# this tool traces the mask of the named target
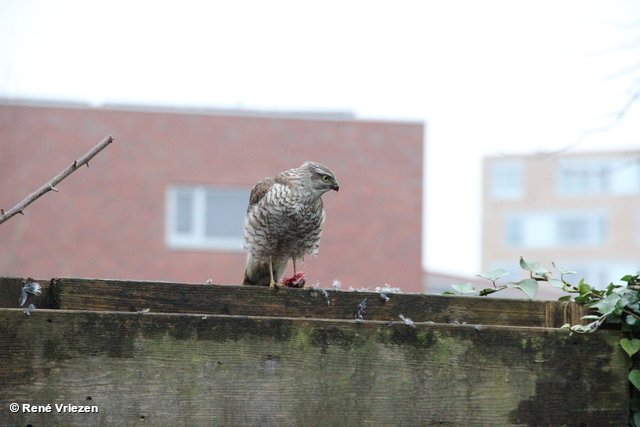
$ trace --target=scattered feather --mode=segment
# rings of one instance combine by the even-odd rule
[[[325,289],[319,288],[319,282],[317,282],[309,288],[311,297],[317,297],[318,293],[322,295],[324,299],[327,303],[327,305],[330,305],[330,298],[328,293]]]
[[[309,290],[310,294],[310,296],[314,298],[317,297],[318,293],[319,286],[319,282],[317,282],[308,288],[307,289]]]
[[[208,285],[214,284],[213,283],[212,279],[207,279],[209,280],[206,280],[205,284]]]
[[[36,310],[34,304],[30,304],[24,311],[26,315],[29,315]]]
[[[148,308],[144,309],[136,312],[139,313],[146,313],[150,312],[150,308]]]
[[[22,306],[26,303],[29,294],[36,296],[41,294],[41,288],[40,284],[35,281],[35,280],[31,278],[27,278],[24,285],[23,285],[19,299],[19,305]]]
[[[482,324],[479,324],[475,326],[475,329],[479,331],[482,330],[483,326]]]
[[[393,325],[393,319],[390,319],[388,323],[387,322],[387,327],[392,327]]]
[[[359,303],[356,310],[356,320],[363,321],[363,315],[365,312],[367,298],[366,298],[359,302]]]
[[[320,289],[320,291],[328,306],[329,304],[330,306],[330,300],[329,295],[327,291],[323,289]]]
[[[338,290],[340,289],[342,285],[341,281],[335,279],[332,284],[335,289]]]
[[[19,302],[19,306],[23,306],[25,304],[28,295],[24,287],[23,286],[18,302]]]
[[[390,298],[384,293],[380,293],[380,297],[383,302],[388,302]]]
[[[377,287],[373,290],[376,292],[383,293],[402,293],[400,289],[401,288],[390,287],[390,285],[385,283],[384,287]]]
[[[415,323],[410,319],[411,318],[405,317],[401,314],[399,315],[400,319],[404,322],[404,324],[413,328],[416,328]]]

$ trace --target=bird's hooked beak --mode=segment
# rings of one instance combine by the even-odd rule
[[[339,191],[339,184],[336,182],[335,182],[332,187],[332,191],[333,190],[337,192]]]

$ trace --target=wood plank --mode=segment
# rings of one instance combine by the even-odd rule
[[[18,277],[2,277],[0,280],[0,307],[3,308],[18,307],[18,299],[20,295],[21,289],[23,285],[23,279]]]
[[[338,319],[354,319],[359,303],[366,298],[366,306],[363,318],[369,320],[398,320],[400,313],[416,322],[455,323],[544,327],[559,327],[566,323],[578,324],[581,317],[589,313],[588,308],[567,302],[416,294],[388,294],[389,301],[383,302],[379,293],[327,290],[329,305],[320,292],[307,289],[284,289],[276,290],[264,287],[255,287],[232,285],[214,285],[156,282],[61,278],[51,280],[51,290],[48,281],[39,281],[43,287],[43,295],[36,299],[36,307],[82,310],[127,311],[132,312],[148,309],[152,312],[173,313],[190,313]],[[10,301],[17,301],[20,291],[14,288],[15,298],[11,296]],[[0,289],[4,286],[5,279],[0,279]],[[17,307],[15,303],[4,307]]]
[[[206,315],[40,310],[28,316],[20,309],[0,309],[0,419],[10,425],[82,426],[87,425],[181,425],[251,426],[374,425],[414,426],[419,425],[484,426],[585,425],[614,426],[627,425],[629,359],[618,345],[622,333],[602,330],[590,335],[572,335],[561,329],[441,324],[419,324],[416,328],[383,322]],[[100,413],[90,414],[9,412],[11,402],[35,405],[96,405]]]

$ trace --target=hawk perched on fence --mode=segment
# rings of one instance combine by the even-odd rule
[[[244,224],[244,245],[248,252],[247,264],[243,284],[250,285],[276,286],[284,275],[289,259],[293,259],[294,277],[296,273],[296,261],[302,261],[305,255],[316,255],[325,218],[321,196],[331,190],[339,191],[339,185],[332,171],[325,166],[312,162],[306,162],[300,167],[279,173],[274,177],[266,178],[257,183],[251,191],[248,209]]]

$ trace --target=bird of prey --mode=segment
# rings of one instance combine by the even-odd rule
[[[325,213],[321,196],[331,190],[339,191],[339,185],[333,172],[325,166],[312,162],[306,162],[300,167],[288,170],[262,180],[253,187],[244,223],[244,245],[248,252],[246,269],[243,284],[276,287],[284,275],[289,259],[293,260],[294,277],[297,275],[296,262],[303,261],[306,255],[316,256],[325,218]]]

